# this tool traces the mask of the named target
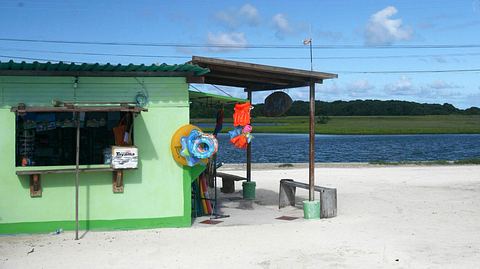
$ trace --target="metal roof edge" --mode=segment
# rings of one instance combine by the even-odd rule
[[[141,76],[202,76],[206,74],[211,70],[196,65],[187,63],[170,65],[164,63],[147,65],[141,64],[118,64],[114,65],[109,63],[104,64],[96,63],[86,64],[88,63],[65,63],[61,61],[57,63],[48,62],[42,63],[37,61],[31,62],[17,62],[11,60],[0,62],[0,76],[16,75],[21,76],[113,76],[111,77],[119,76],[130,77]]]

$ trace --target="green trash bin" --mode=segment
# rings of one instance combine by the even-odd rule
[[[304,218],[307,219],[320,219],[320,201],[311,201],[307,200],[303,202]]]
[[[254,200],[256,196],[256,182],[252,181],[248,182],[249,181],[245,181],[242,183],[243,191],[243,198],[247,200]]]

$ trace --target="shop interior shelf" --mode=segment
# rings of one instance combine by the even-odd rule
[[[20,167],[16,167],[16,175],[28,175],[48,174],[71,173],[76,173],[76,165],[67,165],[65,166],[38,166]],[[94,172],[111,171],[126,170],[130,169],[113,169],[110,165],[106,164],[102,164],[98,165],[79,165],[79,172]]]

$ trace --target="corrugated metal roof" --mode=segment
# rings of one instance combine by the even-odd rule
[[[104,73],[115,75],[115,73],[123,73],[123,75],[130,73],[137,75],[144,73],[153,76],[158,73],[160,75],[163,73],[189,73],[195,76],[201,76],[209,72],[209,69],[193,64],[181,64],[169,65],[164,63],[160,64],[145,65],[143,64],[130,64],[126,65],[105,63],[107,64],[94,63],[90,64],[85,63],[81,64],[73,63],[66,63],[60,62],[56,63],[46,62],[47,63],[33,62],[15,62],[11,60],[7,62],[0,62],[0,71],[7,71],[3,74],[14,73],[24,73],[28,75],[29,71],[33,74],[34,73],[48,72],[49,73],[62,73],[66,74],[71,73],[95,73],[99,74]]]

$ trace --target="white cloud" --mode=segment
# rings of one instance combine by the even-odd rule
[[[247,40],[243,32],[223,32],[214,34],[214,33],[209,32],[207,36],[207,45],[220,45],[226,47],[213,47],[209,50],[216,51],[221,51],[238,50],[244,48],[247,44]]]
[[[260,22],[260,16],[258,11],[257,8],[252,5],[248,4],[244,4],[240,9],[238,14],[246,19],[247,23],[253,26],[255,26],[259,24]]]
[[[368,93],[375,88],[368,80],[364,79],[359,79],[361,80],[357,80],[350,83],[346,85],[347,94],[352,97],[357,97],[364,96],[364,94]]]
[[[393,6],[389,6],[381,10],[371,16],[367,24],[364,35],[366,43],[370,45],[379,45],[390,44],[396,41],[408,40],[412,38],[412,30],[409,28],[402,25],[402,19],[392,19],[391,17],[399,11]]]
[[[444,89],[437,89],[425,87],[421,87],[418,91],[416,95],[416,96],[424,98],[440,100],[444,100],[442,102],[451,102],[451,100],[445,100],[447,98],[451,99],[453,98],[457,98],[462,95],[461,93],[457,91],[457,92],[448,91]]]
[[[273,25],[276,31],[276,35],[278,38],[282,38],[286,35],[290,34],[294,31],[293,30],[285,14],[281,13],[277,13],[279,14],[274,15],[272,19]]]
[[[446,82],[442,80],[436,80],[432,82],[425,84],[419,85],[415,85],[410,78],[403,76],[400,79],[392,83],[385,85],[384,89],[385,93],[392,97],[399,96],[407,96],[415,98],[417,102],[418,101],[441,100],[449,102],[453,99],[456,99],[463,95],[462,93],[457,91],[452,91],[452,89],[461,88],[461,86]]]
[[[461,86],[451,83],[449,83],[443,80],[436,80],[432,82],[427,86],[433,89],[447,89],[462,88]]]
[[[233,29],[237,28],[242,25],[245,24],[252,26],[257,26],[260,24],[261,18],[257,8],[250,4],[244,4],[242,7],[238,8],[221,11],[217,12],[214,16],[217,20],[223,23],[228,27]]]
[[[337,95],[341,93],[341,88],[335,81],[330,83],[321,84],[319,88],[319,95]]]
[[[416,93],[417,91],[410,78],[406,77],[407,76],[402,76],[400,79],[392,83],[385,85],[384,89],[388,94],[395,95],[411,95]]]

